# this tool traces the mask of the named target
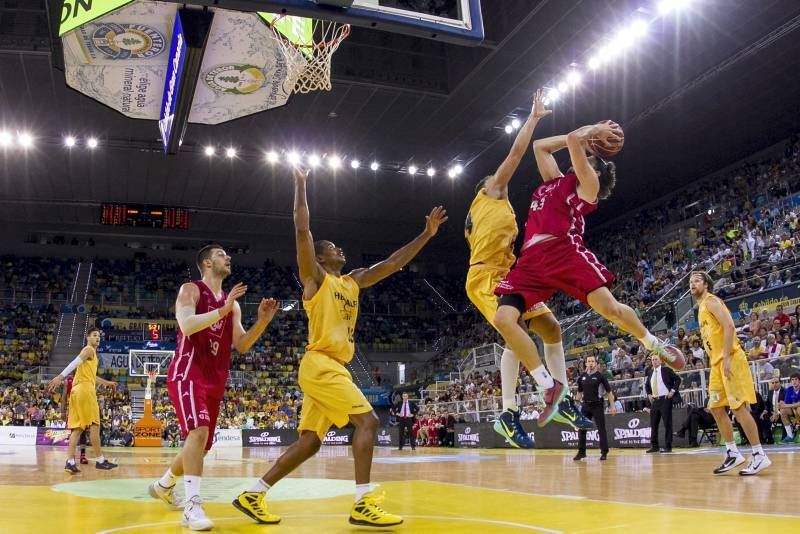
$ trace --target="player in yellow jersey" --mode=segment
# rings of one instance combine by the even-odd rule
[[[354,331],[358,312],[359,290],[375,284],[401,269],[410,262],[437,232],[441,224],[448,219],[442,206],[434,208],[427,217],[424,232],[386,259],[368,268],[357,269],[343,276],[345,256],[342,250],[329,241],[314,241],[310,229],[310,218],[306,195],[307,173],[295,168],[294,217],[299,274],[303,289],[303,304],[309,319],[309,342],[299,368],[298,381],[304,396],[299,427],[300,437],[275,463],[272,468],[234,501],[234,506],[258,522],[276,522],[277,516],[267,513],[264,496],[269,488],[317,453],[330,426],[344,427],[350,421],[355,427],[352,444],[355,469],[356,496],[350,515],[350,523],[363,526],[386,527],[402,523],[402,517],[383,511],[379,505],[383,497],[369,484],[374,445],[379,420],[366,398],[354,383],[345,366],[354,354]]]
[[[518,231],[515,213],[508,197],[508,184],[526,153],[538,121],[552,112],[543,105],[543,92],[540,88],[535,94],[530,115],[519,131],[509,154],[495,172],[481,181],[468,213],[465,226],[465,235],[470,248],[470,259],[466,287],[467,296],[491,325],[498,309],[498,299],[494,292],[496,286],[506,275],[516,259],[513,250]],[[503,411],[493,428],[513,446],[519,448],[531,448],[535,445],[521,426],[519,408],[516,404],[515,396],[520,360],[506,347],[501,358],[501,383]],[[546,365],[557,381],[568,384],[559,322],[544,303],[540,302],[531,307],[520,319],[543,340]],[[577,428],[590,428],[592,424],[575,407],[570,397],[562,402],[554,419]],[[542,365],[540,361],[524,361],[525,367],[532,372]]]
[[[68,406],[68,419],[67,426],[71,431],[69,442],[68,457],[64,468],[66,472],[73,474],[80,472],[75,463],[74,458],[77,444],[82,433],[88,428],[90,432],[90,440],[96,460],[95,467],[106,471],[118,466],[108,461],[101,453],[100,440],[100,417],[96,391],[96,383],[112,388],[116,388],[116,383],[97,377],[98,358],[96,350],[100,342],[100,330],[96,328],[90,328],[87,334],[87,344],[76,358],[58,375],[51,380],[47,386],[48,391],[53,392],[71,372],[75,371],[75,376],[70,394]]]
[[[735,335],[735,325],[729,310],[723,301],[708,291],[714,286],[711,278],[705,271],[693,271],[690,276],[690,290],[699,307],[698,314],[702,339],[710,359],[709,399],[708,406],[726,443],[726,453],[722,465],[714,470],[714,474],[722,474],[745,462],[734,441],[732,423],[725,410],[729,407],[742,427],[751,446],[753,454],[747,466],[738,473],[744,476],[755,475],[772,464],[762,448],[757,425],[748,406],[756,402],[754,383],[746,356]]]

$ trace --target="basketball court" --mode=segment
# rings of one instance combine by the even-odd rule
[[[475,530],[486,532],[707,532],[791,532],[800,524],[796,500],[788,496],[796,480],[798,446],[767,448],[774,465],[758,477],[714,476],[710,471],[719,463],[720,451],[707,449],[652,456],[640,450],[612,450],[608,460],[601,464],[595,450],[579,465],[572,461],[573,451],[517,451],[420,448],[414,451],[376,448],[373,478],[386,492],[386,508],[404,516],[406,523],[392,530],[399,532],[453,532]],[[107,456],[118,459],[119,468],[113,471],[96,471],[93,465],[80,466],[82,473],[71,476],[62,471],[66,448],[40,447],[5,448],[0,459],[0,497],[6,505],[3,532],[40,532],[53,530],[90,533],[157,533],[182,531],[179,513],[148,497],[147,485],[160,476],[178,449],[105,448]],[[350,526],[347,519],[352,500],[352,456],[349,447],[327,446],[271,491],[272,511],[284,517],[279,526],[257,525],[230,505],[230,501],[281,454],[283,448],[212,449],[205,461],[203,490],[207,513],[215,523],[215,532],[346,532],[369,530]]]

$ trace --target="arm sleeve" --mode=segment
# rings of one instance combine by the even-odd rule
[[[82,361],[81,357],[77,356],[74,360],[67,365],[64,370],[60,373],[62,377],[66,377],[72,373]]]

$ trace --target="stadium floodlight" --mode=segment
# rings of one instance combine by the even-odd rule
[[[64,144],[67,148],[71,148],[75,146],[76,145],[76,141],[75,137],[71,136],[66,136],[64,140]]]
[[[360,161],[356,159],[352,159],[350,163],[351,168],[354,169],[358,169],[360,166]]]
[[[589,69],[594,70],[598,69],[601,65],[601,61],[599,57],[597,56],[592,56],[588,61],[588,65]]]
[[[457,164],[454,166],[454,170],[457,176],[463,173],[463,167],[461,164]]]
[[[408,173],[412,175],[415,175],[418,170],[418,167],[414,165],[410,165],[408,168]]]
[[[215,153],[215,148],[212,146],[209,145],[204,148],[204,154],[209,157],[214,155]]]
[[[560,93],[564,93],[567,91],[568,87],[567,83],[563,81],[558,83],[557,88]]]
[[[514,129],[511,124],[507,124],[504,128],[505,133],[507,134],[511,134],[513,133]]]
[[[636,19],[630,26],[629,31],[635,38],[640,38],[646,35],[648,31],[648,23],[643,19]]]
[[[236,156],[237,152],[234,147],[230,147],[226,149],[226,156],[229,158],[233,158]]]
[[[379,164],[377,161],[373,161],[370,165],[370,169],[373,171],[377,171],[379,168]]]
[[[341,167],[341,158],[337,155],[333,155],[329,157],[328,158],[328,164],[330,168],[335,170]]]
[[[8,147],[12,145],[13,141],[13,139],[10,133],[6,131],[0,131],[0,147]]]
[[[431,177],[435,176],[436,172],[436,171],[433,167],[429,167],[426,172],[426,174],[430,177]]]
[[[98,144],[98,140],[94,137],[90,137],[87,141],[87,144],[88,148],[93,149],[97,148]]]
[[[312,154],[307,158],[308,164],[312,167],[316,167],[320,165],[321,161],[320,157],[316,154]]]
[[[455,168],[452,168],[448,170],[448,176],[449,178],[454,179],[457,175]]]
[[[555,101],[559,98],[560,94],[559,90],[555,88],[551,88],[547,93],[547,97],[550,102],[554,102]]]
[[[18,142],[21,147],[26,149],[32,147],[33,143],[33,138],[30,133],[23,132],[18,135]]]
[[[292,165],[297,165],[299,164],[301,159],[299,154],[295,151],[292,151],[287,154],[287,161]]]
[[[577,86],[580,82],[582,77],[581,76],[580,72],[573,70],[568,73],[567,78],[566,78],[568,83],[572,86]]]
[[[279,160],[279,156],[277,152],[273,150],[271,150],[266,153],[266,158],[268,162],[268,163],[273,164],[277,163]]]
[[[521,122],[518,118],[514,118],[511,123],[512,128],[516,130],[518,130],[521,126]]]

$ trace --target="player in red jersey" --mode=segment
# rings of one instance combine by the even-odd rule
[[[277,311],[279,303],[273,299],[261,299],[257,320],[249,330],[245,331],[241,321],[241,309],[237,299],[245,295],[247,287],[240,283],[235,285],[229,294],[222,290],[222,281],[231,274],[231,259],[220,245],[212,244],[200,250],[197,256],[197,265],[203,279],[183,284],[180,288],[175,307],[175,313],[178,324],[177,350],[167,373],[167,388],[179,422],[184,440],[183,448],[162,478],[150,485],[150,495],[176,507],[180,506],[173,492],[177,477],[183,475],[186,493],[182,524],[193,530],[209,530],[214,524],[205,516],[200,495],[200,486],[204,455],[212,447],[214,431],[228,376],[232,345],[239,352],[247,352],[263,333]]]
[[[520,316],[534,303],[547,301],[556,291],[561,290],[586,303],[602,316],[641,341],[647,349],[656,352],[668,363],[674,362],[676,357],[666,350],[667,345],[648,331],[631,308],[618,302],[610,291],[614,276],[584,245],[583,238],[585,227],[584,216],[596,210],[598,199],[609,198],[616,181],[615,165],[596,156],[587,156],[587,142],[592,137],[611,144],[620,140],[620,133],[607,123],[582,127],[566,135],[537,140],[534,144],[534,152],[539,170],[544,182],[534,192],[528,214],[524,241],[519,260],[494,291],[501,298],[494,323],[510,348],[522,360],[538,357],[536,345],[519,323]],[[567,385],[554,380],[541,365],[531,373],[545,389],[544,398],[546,406],[538,421],[540,427],[546,424],[555,416],[559,404],[569,392]],[[563,176],[552,153],[568,148],[573,167]]]

